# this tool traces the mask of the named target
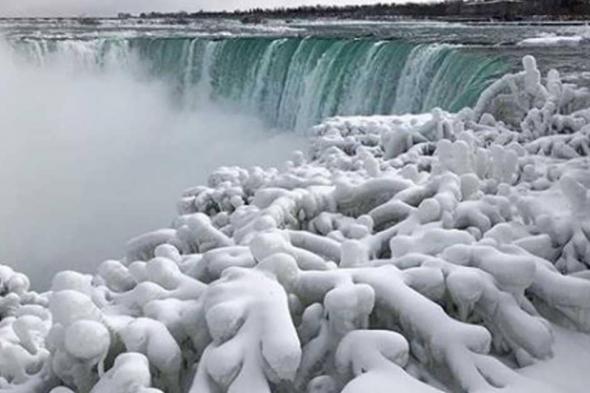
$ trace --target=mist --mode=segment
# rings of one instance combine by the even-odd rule
[[[175,204],[183,189],[206,182],[208,174],[219,165],[265,165],[282,163],[292,150],[304,146],[301,138],[289,133],[270,133],[256,118],[233,114],[207,101],[195,110],[180,110],[170,96],[169,88],[164,82],[146,80],[139,71],[128,68],[78,69],[67,62],[53,62],[40,68],[10,57],[6,47],[0,46],[0,261],[28,274],[36,288],[45,288],[55,272],[66,269],[92,272],[104,259],[121,257],[127,239],[147,231],[167,226],[174,216]]]

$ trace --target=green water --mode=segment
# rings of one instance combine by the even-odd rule
[[[494,80],[509,70],[508,64],[499,57],[478,55],[464,50],[460,47],[443,44],[417,44],[402,40],[379,40],[372,38],[353,39],[310,37],[305,38],[241,37],[222,39],[188,38],[139,37],[127,39],[64,40],[22,40],[15,44],[19,50],[41,65],[54,58],[64,59],[86,67],[128,67],[133,63],[140,64],[147,69],[148,75],[166,80],[184,105],[197,105],[204,100],[213,100],[261,117],[268,125],[283,129],[304,130],[324,118],[336,115],[361,115],[415,113],[423,112],[438,107],[452,112],[474,104],[481,91]]]

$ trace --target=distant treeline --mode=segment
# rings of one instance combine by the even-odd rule
[[[198,18],[238,18],[247,23],[259,23],[267,19],[328,18],[354,19],[399,18],[404,17],[427,18],[470,19],[527,20],[534,16],[549,19],[571,20],[582,19],[590,17],[590,0],[484,0],[474,1],[448,0],[443,2],[424,4],[411,3],[403,4],[381,3],[372,5],[332,6],[321,5],[313,6],[303,6],[295,8],[281,8],[267,9],[257,8],[232,12],[213,12],[201,11],[193,13],[182,12],[174,13],[143,13],[138,16],[142,18],[173,18],[180,21]],[[120,14],[122,18],[132,16],[127,14]]]

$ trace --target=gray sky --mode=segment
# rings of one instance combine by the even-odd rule
[[[196,11],[200,9],[212,10],[225,9],[246,9],[254,7],[296,6],[300,5],[331,4],[368,4],[381,2],[385,0],[0,0],[0,16],[69,16],[92,15],[113,15],[121,11],[137,13],[143,11],[176,11],[180,10],[191,11]],[[426,2],[430,0],[413,0],[417,2]],[[403,0],[393,0],[393,2],[403,2]]]

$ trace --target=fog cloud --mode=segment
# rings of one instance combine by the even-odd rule
[[[57,271],[67,269],[92,272],[103,259],[122,257],[125,242],[138,234],[168,226],[175,214],[175,203],[185,188],[205,183],[209,173],[220,165],[245,165],[281,163],[295,147],[301,147],[302,139],[291,133],[270,133],[254,118],[231,114],[205,101],[201,110],[179,110],[170,98],[169,91],[163,83],[138,80],[136,72],[114,69],[81,71],[66,62],[50,63],[41,69],[8,60],[7,50],[0,47],[0,208],[0,264],[8,264],[28,274],[37,288],[44,287]]]

